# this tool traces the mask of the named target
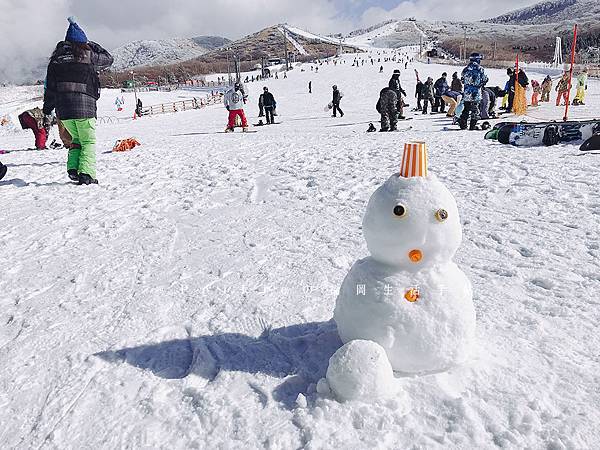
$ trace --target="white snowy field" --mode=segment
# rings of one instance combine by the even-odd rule
[[[385,74],[378,74],[380,64],[351,67],[353,55],[347,55],[345,64],[321,66],[318,74],[293,70],[288,78],[250,84],[249,121],[257,123],[257,93],[266,84],[277,98],[280,125],[258,128],[254,134],[223,134],[227,112],[221,106],[98,126],[98,186],[71,185],[66,176],[66,150],[22,151],[0,155],[9,172],[0,183],[0,448],[323,449],[475,448],[596,449],[600,438],[600,209],[598,156],[580,153],[576,144],[542,148],[517,148],[483,140],[483,132],[443,131],[450,121],[441,115],[421,116],[398,125],[406,132],[365,134],[369,121],[377,123],[375,104],[395,65],[384,64]],[[341,344],[331,319],[338,287],[354,261],[368,255],[360,221],[370,194],[399,167],[404,141],[425,140],[429,145],[430,167],[457,198],[465,239],[455,259],[473,283],[477,323],[477,347],[468,363],[444,373],[403,376],[403,392],[397,399],[376,404],[344,403],[316,394],[315,383],[324,375],[329,358]],[[0,135],[0,150],[25,149],[33,145],[31,132],[16,131]],[[573,110],[573,117],[592,117],[600,106],[600,81],[589,82],[587,106]],[[322,109],[330,100],[332,83],[345,93],[341,106],[346,116],[334,119]],[[143,145],[125,153],[110,153],[115,139],[135,136]],[[563,110],[548,104],[531,111],[532,117],[560,119]],[[99,115],[112,115],[116,92],[104,91]],[[452,67],[415,64],[422,76],[435,77]],[[414,91],[413,66],[401,75],[410,99]],[[505,71],[491,70],[492,85],[504,86]],[[144,104],[162,103],[158,93],[143,94]],[[126,116],[133,115],[132,94],[126,94]],[[0,105],[16,98],[2,89]]]

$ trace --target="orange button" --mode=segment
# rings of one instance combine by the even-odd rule
[[[417,263],[421,261],[422,257],[423,256],[421,251],[416,249],[412,250],[408,253],[409,260],[410,259],[413,263]]]

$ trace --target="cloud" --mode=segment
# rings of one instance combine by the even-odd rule
[[[380,6],[371,7],[365,10],[360,18],[361,26],[368,26],[391,18],[398,19],[413,17],[419,19],[430,20],[473,21],[495,17],[512,10],[529,6],[539,2],[541,0],[504,0],[499,9],[497,0],[480,0],[476,2],[469,0],[458,1],[440,0],[401,0],[393,8],[384,8]]]

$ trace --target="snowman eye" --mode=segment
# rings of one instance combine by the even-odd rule
[[[399,218],[405,217],[407,213],[407,209],[404,205],[400,204],[399,204],[395,206],[393,210],[394,215]]]
[[[438,209],[435,213],[435,217],[437,221],[442,222],[444,222],[448,217],[448,213],[446,210],[442,209]]]

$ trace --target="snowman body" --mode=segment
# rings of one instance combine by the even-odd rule
[[[340,337],[344,343],[357,339],[374,341],[383,347],[394,370],[402,372],[420,372],[444,370],[467,359],[475,335],[475,315],[470,281],[452,260],[462,240],[462,233],[457,205],[451,193],[434,175],[406,178],[395,174],[376,190],[369,201],[363,221],[363,231],[371,256],[356,262],[343,282],[336,303],[334,315]]]

